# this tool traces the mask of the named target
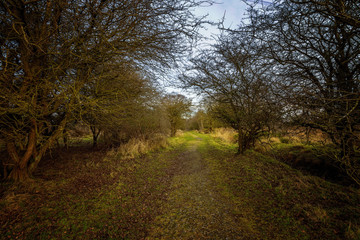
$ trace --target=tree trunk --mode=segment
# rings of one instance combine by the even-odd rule
[[[25,180],[29,178],[29,170],[28,172],[29,161],[36,151],[36,129],[37,125],[35,120],[32,120],[32,125],[29,133],[27,146],[24,154],[20,159],[20,157],[16,149],[15,143],[11,141],[7,142],[6,147],[7,145],[7,151],[12,161],[13,165],[13,167],[7,177],[7,179],[13,180],[17,182],[25,181]]]
[[[99,129],[97,130],[95,126],[90,126],[91,131],[93,136],[93,148],[96,148],[97,147],[97,143],[99,135],[101,131],[101,129]]]
[[[243,136],[244,138],[242,131],[240,130],[238,130],[238,140],[237,138],[238,146],[237,155],[243,154],[245,150],[244,147],[243,143],[244,141]]]
[[[199,128],[200,132],[203,132],[204,129],[204,125],[203,120],[201,117],[199,126],[200,130]]]
[[[68,137],[67,132],[64,128],[63,133],[63,138],[64,146],[67,150],[68,148]]]
[[[173,124],[171,127],[171,137],[174,137],[176,133],[176,128]]]
[[[353,136],[350,135],[352,134],[347,133],[346,132],[341,140],[341,157],[344,158],[352,158],[355,156],[355,152],[354,145],[355,147]]]
[[[310,136],[311,128],[307,126],[305,130],[306,144],[309,145],[310,143]]]
[[[8,179],[12,180],[16,182],[23,182],[29,179],[30,177],[27,168],[21,168],[18,166],[14,166],[14,167],[11,171],[7,178]]]
[[[256,139],[255,139],[254,135],[252,135],[249,133],[244,132],[240,130],[238,130],[238,141],[237,139],[238,145],[238,149],[237,154],[242,154],[247,150],[254,146],[255,142]]]
[[[46,142],[42,143],[40,148],[36,150],[37,136],[37,126],[36,120],[32,120],[32,125],[28,137],[28,141],[27,145],[26,150],[22,157],[19,156],[20,149],[16,149],[16,146],[14,142],[10,141],[7,142],[6,145],[8,153],[12,161],[12,168],[7,178],[8,179],[18,182],[24,181],[30,177],[37,167],[40,161],[46,152],[49,148],[60,135],[64,131],[64,127],[66,123],[66,117],[60,124],[57,130],[48,138]]]
[[[96,148],[97,146],[97,141],[98,135],[93,135],[93,148]]]
[[[12,180],[16,182],[21,182],[25,181],[29,178],[28,165],[31,155],[29,155],[25,153],[21,160],[16,150],[15,144],[11,142],[8,143],[7,144],[7,150],[10,157],[12,161],[12,168],[10,171],[9,175],[7,175],[7,179]],[[29,150],[29,146],[32,144],[28,144],[28,148]],[[29,141],[31,140],[29,137]]]

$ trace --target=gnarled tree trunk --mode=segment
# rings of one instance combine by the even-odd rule
[[[11,141],[6,143],[8,153],[13,163],[13,167],[10,173],[7,178],[18,182],[27,180],[29,177],[28,165],[31,158],[36,152],[36,131],[37,125],[35,120],[34,119],[30,122],[32,122],[31,127],[28,138],[28,141],[25,153],[20,157],[18,152],[16,149],[15,143]]]

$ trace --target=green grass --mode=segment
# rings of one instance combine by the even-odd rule
[[[254,226],[255,236],[259,239],[360,239],[360,199],[359,190],[330,183],[318,177],[303,174],[287,165],[272,158],[253,151],[248,151],[242,156],[234,156],[234,146],[219,142],[205,136],[201,151],[213,172],[213,177],[223,190],[223,194],[233,199],[237,207],[237,211],[245,215],[250,225]]]
[[[183,140],[179,139],[170,139],[171,147],[158,151],[154,151],[145,156],[133,159],[122,159],[111,154],[101,153],[87,153],[82,152],[66,155],[66,159],[57,159],[58,163],[41,170],[40,176],[35,181],[19,185],[10,185],[6,183],[2,183],[7,190],[0,203],[3,208],[0,212],[1,226],[0,231],[3,239],[128,239],[137,239],[145,237],[148,225],[155,216],[159,213],[161,205],[165,198],[171,175],[169,168],[175,155],[182,151]]]
[[[34,181],[19,185],[1,182],[4,193],[0,200],[0,239],[143,239],[149,236],[154,222],[169,210],[163,206],[169,206],[169,197],[176,193],[179,198],[183,196],[179,190],[182,185],[174,185],[174,180],[183,183],[181,179],[191,181],[192,176],[185,177],[179,168],[185,169],[190,162],[179,162],[187,156],[184,152],[195,145],[201,156],[201,162],[211,180],[208,184],[228,205],[227,209],[229,215],[234,217],[234,228],[244,229],[244,234],[257,239],[360,239],[360,190],[328,182],[318,177],[304,174],[273,158],[254,151],[247,151],[245,155],[236,156],[236,145],[225,143],[208,135],[191,132],[168,139],[168,147],[152,151],[140,157],[128,159],[121,158],[117,155],[99,151],[78,150],[73,152],[53,153],[57,158],[47,159],[40,165]],[[204,202],[203,207],[193,206],[198,210],[214,207],[211,203]],[[182,219],[186,222],[190,222],[197,226],[193,219]],[[197,225],[205,226],[205,221]],[[193,196],[187,192],[188,197]]]

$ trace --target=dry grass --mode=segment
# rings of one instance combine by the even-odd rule
[[[213,137],[218,138],[228,143],[234,143],[236,140],[236,134],[237,134],[235,130],[230,128],[216,128],[210,135]]]
[[[177,130],[175,134],[175,137],[182,137],[184,135],[184,131],[182,130]]]
[[[328,144],[331,142],[329,138],[323,133],[320,130],[312,129],[308,132],[306,128],[291,128],[282,132],[281,136],[279,137],[278,138],[280,142],[285,143],[307,143],[324,144]]]
[[[115,155],[124,158],[134,158],[138,156],[142,155],[150,151],[166,147],[167,145],[167,141],[165,136],[160,134],[156,134],[149,139],[143,138],[145,137],[138,138],[134,138],[130,139],[127,143],[123,144],[119,147],[118,148],[111,151],[109,151],[108,155],[113,156]]]
[[[280,132],[266,136],[261,137],[257,143],[256,142],[255,150],[262,153],[265,153],[278,146],[283,144],[287,145],[296,146],[314,146],[312,145],[320,146],[324,146],[331,143],[329,139],[325,134],[318,130],[313,129],[307,133],[305,128],[294,128],[292,129],[281,130]]]

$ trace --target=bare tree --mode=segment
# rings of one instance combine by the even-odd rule
[[[159,66],[160,63],[169,66],[177,60],[188,48],[197,35],[196,31],[202,21],[194,16],[190,10],[206,1],[178,0],[161,1],[157,0],[126,0],[122,1],[112,0],[105,1],[95,0],[57,0],[53,1],[43,0],[24,1],[20,0],[5,0],[0,2],[0,136],[6,143],[11,162],[11,170],[9,178],[19,181],[27,179],[34,170],[47,150],[63,132],[67,122],[79,117],[87,99],[82,96],[87,86],[94,78],[99,77],[96,69],[107,62],[125,61],[135,63],[139,66]]]
[[[218,43],[214,45],[212,49],[203,51],[200,55],[193,60],[188,72],[183,75],[181,79],[185,86],[194,88],[199,91],[205,94],[209,97],[212,114],[216,116],[235,129],[238,133],[238,153],[243,153],[247,148],[248,150],[262,134],[269,131],[270,125],[276,113],[271,95],[270,86],[267,82],[266,70],[259,54],[260,51],[258,43],[251,41],[244,32],[243,36],[234,36],[230,34],[222,36],[218,39]]]
[[[163,106],[167,116],[170,124],[171,136],[175,136],[177,130],[185,123],[184,119],[186,115],[190,112],[191,102],[191,100],[187,99],[184,95],[176,94],[167,94],[163,99]]]
[[[111,132],[121,129],[123,125],[128,124],[131,118],[135,122],[134,115],[135,113],[143,110],[147,92],[153,89],[151,82],[143,76],[141,74],[140,70],[129,64],[108,63],[97,68],[91,81],[84,85],[82,89],[81,99],[84,104],[81,109],[81,120],[85,122],[89,126],[93,136],[93,146],[96,147],[100,133],[103,131]]]
[[[267,43],[267,48],[264,52],[273,64],[272,72],[279,83],[279,90],[285,101],[291,117],[300,125],[318,129],[328,134],[339,150],[338,158],[350,175],[359,182],[360,176],[359,168],[360,164],[356,156],[356,148],[358,147],[360,126],[360,109],[359,105],[360,97],[360,2],[355,0],[327,0],[323,1],[309,0],[288,0],[286,1],[276,1],[266,10],[253,8],[250,12],[251,23],[248,29],[258,39]]]

